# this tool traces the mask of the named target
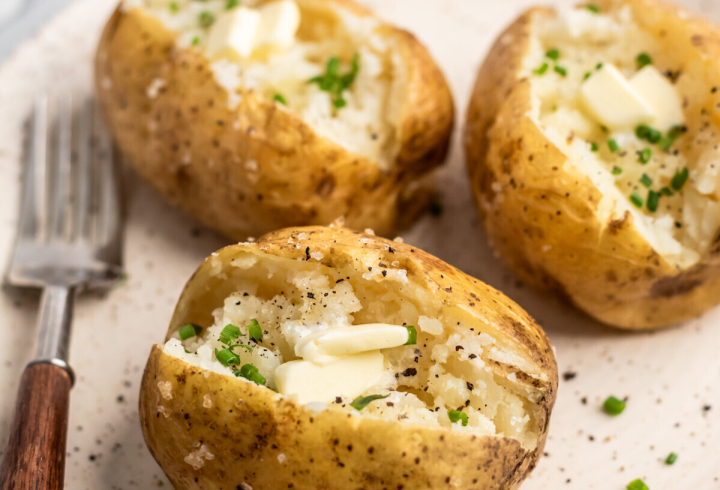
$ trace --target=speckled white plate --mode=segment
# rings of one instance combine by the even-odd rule
[[[459,134],[455,137],[449,165],[441,174],[445,214],[439,219],[428,217],[403,237],[407,240],[500,289],[524,306],[545,328],[557,350],[561,381],[545,455],[523,490],[592,489],[622,490],[633,479],[642,477],[652,490],[708,490],[720,487],[720,308],[681,327],[659,332],[632,334],[607,329],[551,298],[525,289],[501,268],[486,244],[465,177]],[[130,186],[126,252],[129,280],[104,298],[84,297],[77,304],[71,355],[79,380],[72,394],[66,485],[69,490],[91,490],[169,487],[169,483],[146,449],[139,426],[137,408],[139,381],[151,344],[163,338],[172,309],[184,283],[203,258],[226,243],[224,239],[204,229],[166,205],[142,183],[133,181]],[[14,233],[21,148],[21,128],[35,92],[71,86],[89,88],[91,58],[100,29],[114,7],[114,0],[78,0],[0,67],[0,257],[8,257]],[[445,71],[454,91],[458,112],[462,117],[477,67],[498,32],[533,0],[364,0],[366,4],[387,19],[412,30],[428,46]],[[0,441],[5,441],[22,366],[32,356],[36,297],[0,292],[0,388]],[[610,394],[629,398],[626,412],[613,419],[600,411],[601,402]],[[720,21],[720,3],[716,0],[685,0],[688,6]],[[664,466],[663,461],[672,450],[680,455],[675,466]]]

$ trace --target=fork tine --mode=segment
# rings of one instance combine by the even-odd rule
[[[51,188],[48,212],[50,218],[47,229],[49,238],[62,238],[66,230],[67,207],[68,209],[70,200],[68,185],[71,169],[71,154],[72,148],[71,144],[72,130],[72,97],[68,97],[58,102],[57,131],[57,137],[56,152],[49,161],[50,165],[49,172],[51,179]]]
[[[100,112],[96,106],[93,117],[93,128],[96,142],[95,151],[97,166],[97,188],[100,192],[97,201],[97,216],[95,238],[98,244],[108,244],[115,239],[121,226],[120,217],[121,212],[120,205],[120,199],[113,150],[112,140],[103,123]]]
[[[79,112],[78,119],[77,156],[76,174],[74,180],[74,194],[75,198],[73,204],[73,228],[72,239],[77,240],[89,234],[90,226],[90,166],[92,130],[92,117],[93,105],[92,100],[85,100]]]
[[[47,155],[48,115],[48,105],[47,96],[40,95],[35,99],[32,122],[32,130],[29,147],[29,155],[25,163],[22,182],[22,197],[18,228],[19,239],[34,239],[41,232],[43,219],[45,192],[45,172]]]

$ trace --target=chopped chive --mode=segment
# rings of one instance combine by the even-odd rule
[[[649,490],[649,487],[640,479],[636,479],[627,485],[626,488],[628,490]]]
[[[194,46],[196,46],[200,44],[200,37],[198,36],[194,36],[191,43]]]
[[[597,63],[597,64],[595,68],[596,70],[600,70],[603,66],[603,63],[601,62]]]
[[[620,149],[618,144],[616,140],[614,139],[609,139],[607,142],[609,148],[611,152],[615,153],[616,152]]]
[[[195,336],[200,334],[202,331],[202,327],[192,323],[188,323],[179,329],[179,335],[181,340],[184,341]]]
[[[339,109],[346,106],[347,104],[346,100],[343,98],[335,98],[337,99],[333,100],[333,106],[337,109]]]
[[[456,410],[452,410],[448,412],[448,416],[452,424],[459,422],[457,421],[462,421],[462,426],[468,426],[468,418],[467,414],[461,411]]]
[[[403,345],[413,345],[417,344],[417,332],[415,327],[413,326],[406,326],[406,328],[408,332],[408,341]]]
[[[279,93],[277,93],[273,96],[273,100],[283,105],[287,105],[287,102],[283,95]]]
[[[586,72],[584,75],[583,81],[584,80],[586,80],[590,78],[592,74],[592,72]]]
[[[387,398],[390,395],[370,395],[366,396],[359,396],[353,400],[349,405],[359,411],[363,409],[370,403],[375,400]]]
[[[250,325],[247,327],[250,339],[256,342],[262,342],[263,338],[263,333],[261,327],[256,319],[252,319]]]
[[[535,74],[535,75],[540,76],[544,75],[547,71],[550,65],[546,62],[544,62],[541,66],[531,71]]]
[[[229,346],[228,345],[228,350],[232,351],[236,348],[243,348],[250,352],[254,351],[253,350],[251,346],[243,344],[234,344]]]
[[[637,193],[633,192],[630,197],[630,200],[636,207],[641,208],[643,207],[644,201],[642,197],[637,194]]]
[[[215,21],[215,17],[213,13],[206,11],[204,11],[199,14],[198,19],[200,26],[205,28],[211,26]]]
[[[216,358],[219,362],[225,366],[228,366],[237,364],[240,362],[240,358],[235,354],[231,351],[227,349],[223,349],[221,350],[215,349]]]
[[[673,194],[673,193],[668,186],[661,188],[660,193],[660,195],[665,196],[672,196]]]
[[[239,337],[240,337],[241,333],[240,329],[232,324],[227,324],[221,332],[219,336],[219,341],[222,343],[227,345]]]
[[[546,52],[546,57],[555,61],[557,61],[560,57],[560,53],[559,49],[555,48],[552,48]]]
[[[342,97],[343,91],[348,90],[356,78],[360,68],[360,61],[359,54],[357,53],[352,57],[350,71],[344,75],[340,75],[340,58],[336,56],[330,58],[326,64],[325,73],[312,78],[307,83],[318,83],[320,90],[328,92],[332,95],[333,105],[337,110],[347,105],[346,100]]]
[[[258,368],[250,364],[244,364],[239,371],[239,375],[257,384],[262,385],[266,385],[266,380],[263,376],[259,374]]]
[[[597,152],[599,149],[599,147],[597,143],[596,142],[592,142],[590,143],[591,151],[593,152]]]
[[[613,396],[609,396],[605,401],[603,405],[603,408],[605,412],[611,415],[618,415],[623,412],[626,406],[626,402],[617,398]],[[642,199],[634,193],[632,194],[631,199],[632,201],[632,196],[636,196],[640,201],[638,207],[642,207]]]
[[[646,187],[647,188],[649,188],[653,183],[653,181],[648,175],[644,173],[640,179],[640,183]]]
[[[650,160],[652,156],[652,151],[650,148],[646,148],[641,151],[638,152],[638,158],[640,163],[643,164],[647,164]]]
[[[669,465],[673,465],[676,461],[678,456],[676,453],[672,452],[666,457],[665,464]]]
[[[179,6],[177,2],[174,1],[169,3],[169,10],[174,13],[177,13],[179,10]]]
[[[567,76],[567,69],[564,67],[556,65],[554,68],[554,71],[564,77]]]
[[[636,129],[635,133],[638,138],[640,139],[644,139],[648,136],[650,129],[650,127],[646,125],[639,125]]]
[[[636,58],[638,69],[640,69],[644,67],[653,63],[652,59],[648,53],[643,52],[639,54]]]
[[[186,354],[191,354],[191,352],[189,350],[185,349],[184,350]]]
[[[683,187],[687,180],[689,176],[689,171],[686,166],[682,171],[676,171],[675,175],[671,181],[671,187],[676,191],[680,191]]]
[[[647,204],[647,209],[651,212],[656,212],[658,207],[660,194],[653,190],[648,191]]]
[[[668,151],[675,142],[683,133],[687,131],[687,126],[673,126],[669,131],[666,136],[663,137],[660,143],[661,150]]]
[[[238,6],[239,4],[239,0],[227,0],[226,6],[226,10],[230,10]]]
[[[586,8],[593,13],[597,14],[600,13],[600,9],[597,5],[590,3],[591,4],[587,4]]]
[[[623,169],[617,166],[614,166],[611,172],[612,172],[613,175],[619,175],[622,173]]]

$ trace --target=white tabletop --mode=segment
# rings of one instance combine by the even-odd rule
[[[488,247],[473,204],[465,174],[459,132],[455,136],[448,166],[439,175],[445,213],[440,219],[428,217],[403,236],[407,240],[500,289],[524,306],[545,328],[557,352],[561,380],[546,452],[523,490],[594,489],[621,490],[634,478],[643,478],[653,490],[708,490],[720,487],[720,308],[678,328],[652,333],[623,333],[601,326],[564,304],[521,286],[499,264]],[[144,445],[138,419],[138,386],[151,344],[162,339],[172,310],[185,281],[204,257],[227,242],[166,205],[147,186],[132,179],[126,251],[129,280],[104,298],[86,296],[77,303],[71,359],[79,380],[72,393],[66,489],[85,490],[169,488],[169,484]],[[21,128],[35,93],[67,85],[89,89],[90,63],[100,28],[114,7],[115,0],[78,0],[8,57],[0,69],[0,255],[8,257],[14,232],[21,150]],[[476,70],[494,38],[531,0],[362,0],[382,16],[415,32],[438,60],[454,91],[460,127]],[[37,298],[0,291],[0,387],[0,441],[5,441],[22,366],[32,355]],[[48,7],[0,31],[0,51],[23,37],[12,29],[25,32],[64,0],[44,0]],[[623,415],[612,418],[601,412],[601,403],[610,394],[630,399]],[[685,0],[688,5],[720,21],[720,3],[716,0]],[[672,450],[680,455],[674,467],[661,463]],[[549,3],[570,5],[573,0],[557,0]]]

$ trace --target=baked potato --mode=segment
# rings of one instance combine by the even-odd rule
[[[720,32],[716,26],[680,8],[658,0],[605,0],[580,6],[562,15],[549,8],[532,8],[517,19],[497,40],[479,71],[466,118],[465,145],[468,170],[479,209],[492,244],[512,270],[527,284],[555,291],[598,320],[614,326],[633,329],[666,327],[699,315],[720,301],[720,249],[717,241],[720,224],[719,147],[720,87]]]
[[[154,345],[143,376],[140,398],[141,427],[150,450],[177,490],[194,489],[314,490],[319,489],[515,489],[534,467],[542,453],[557,387],[557,369],[552,349],[543,331],[519,306],[499,292],[415,247],[342,228],[306,227],[277,231],[256,241],[226,247],[205,260],[185,287],[170,324],[165,344]]]
[[[99,102],[120,150],[136,171],[170,202],[208,226],[239,241],[290,225],[329,224],[342,215],[350,228],[371,228],[386,236],[411,223],[432,202],[432,170],[444,162],[454,121],[453,103],[446,80],[426,49],[409,33],[385,23],[349,0],[246,1],[220,0],[124,0],[108,22],[96,54],[96,86]]]

